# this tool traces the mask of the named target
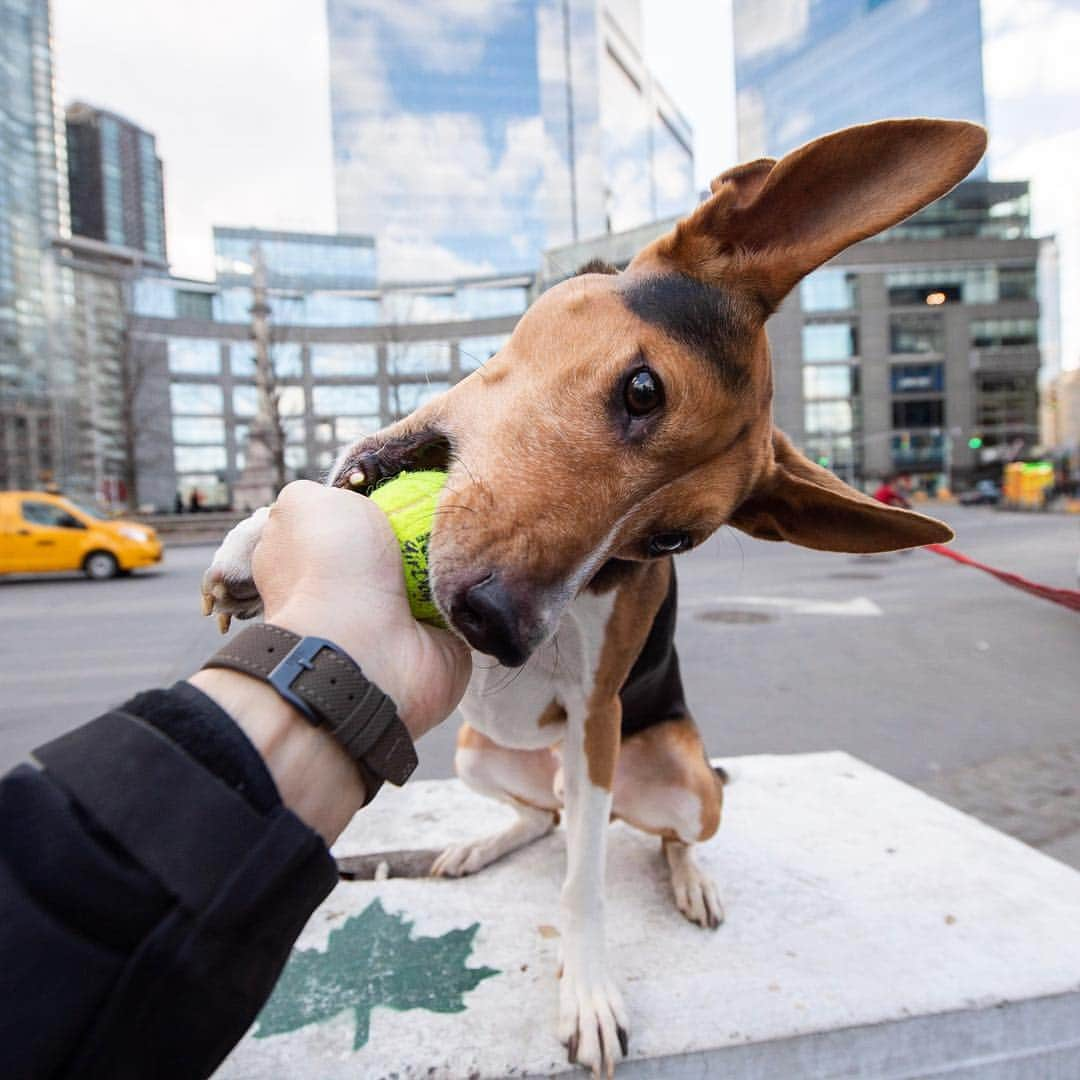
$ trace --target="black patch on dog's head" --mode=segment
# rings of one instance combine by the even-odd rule
[[[748,319],[735,300],[723,289],[681,274],[671,273],[636,279],[621,289],[622,301],[631,312],[649,324],[657,327],[708,360],[726,387],[735,392],[743,391],[749,383],[750,371],[744,359],[744,349],[749,333]]]
[[[596,273],[601,274],[614,275],[619,273],[617,267],[599,258],[593,258],[578,268],[574,276],[578,276]]]

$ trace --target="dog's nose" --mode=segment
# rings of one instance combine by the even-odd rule
[[[517,667],[524,663],[531,651],[527,644],[518,606],[497,574],[493,573],[459,593],[451,605],[451,617],[454,624],[473,648],[493,656],[504,666]]]

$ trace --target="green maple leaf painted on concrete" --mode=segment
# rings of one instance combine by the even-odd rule
[[[326,951],[295,949],[271,997],[260,1014],[255,1036],[261,1038],[290,1031],[332,1018],[345,1009],[354,1009],[356,1024],[353,1049],[360,1049],[369,1039],[371,1010],[378,1004],[399,1010],[422,1008],[442,1014],[465,1011],[463,996],[485,979],[500,973],[495,969],[465,967],[479,923],[435,937],[411,937],[413,923],[396,914],[387,913],[377,898],[360,915],[352,917],[329,934]]]

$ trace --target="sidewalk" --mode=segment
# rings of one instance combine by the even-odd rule
[[[720,834],[700,849],[699,861],[718,882],[728,915],[718,932],[701,931],[676,913],[658,842],[620,824],[612,825],[608,866],[608,940],[611,975],[619,982],[631,1016],[630,1056],[616,1075],[670,1080],[706,1076],[795,1080],[826,1076],[968,1080],[1072,1080],[1080,1069],[1080,874],[840,752],[726,759],[732,781]],[[218,1080],[496,1077],[574,1073],[556,1036],[559,894],[564,861],[562,829],[469,879],[447,881],[409,877],[343,882],[308,923],[274,996],[257,1023],[217,1074]],[[349,827],[338,847],[339,857],[440,846],[500,828],[511,812],[452,781],[433,781],[387,791]]]
[[[1080,745],[1079,741],[1038,752],[1021,752],[933,778],[919,785],[923,791],[975,817],[996,829],[1003,831],[1080,870]]]

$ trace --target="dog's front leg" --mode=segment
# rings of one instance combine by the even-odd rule
[[[562,894],[562,968],[560,988],[559,1037],[568,1047],[568,1059],[591,1069],[595,1076],[612,1076],[615,1064],[626,1054],[628,1022],[621,995],[608,973],[605,942],[604,895],[606,854],[615,764],[618,751],[621,711],[618,697],[598,705],[592,700],[587,708],[570,710],[563,748],[563,780],[567,838],[567,872]]]
[[[252,570],[253,555],[266,524],[270,509],[264,506],[235,526],[227,535],[215,553],[210,566],[204,574],[201,585],[203,610],[204,615],[217,614],[222,632],[226,631],[232,618],[252,618],[262,610],[262,602],[253,581]]]

